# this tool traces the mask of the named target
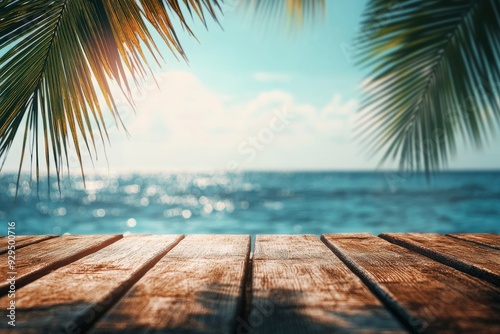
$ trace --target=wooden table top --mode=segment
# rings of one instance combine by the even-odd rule
[[[326,234],[319,237],[312,235],[257,235],[252,253],[250,235],[127,235],[16,236],[14,249],[9,253],[8,246],[14,243],[6,237],[0,238],[0,250],[3,276],[0,282],[0,306],[4,314],[0,323],[0,332],[39,333],[239,333],[500,333],[500,235],[488,234],[389,234],[377,236],[366,234]]]

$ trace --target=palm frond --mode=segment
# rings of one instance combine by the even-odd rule
[[[205,26],[207,17],[217,20],[222,0],[62,0],[40,1],[3,0],[0,5],[0,94],[0,171],[15,139],[19,136],[23,137],[21,160],[19,166],[20,174],[26,152],[30,150],[31,164],[35,169],[37,181],[40,174],[40,159],[44,157],[47,176],[55,167],[58,183],[65,165],[69,169],[68,153],[74,150],[80,165],[81,173],[84,178],[82,153],[87,151],[92,160],[97,154],[97,141],[105,143],[109,140],[103,114],[104,109],[109,109],[116,122],[122,123],[112,93],[112,85],[116,83],[129,98],[131,82],[137,83],[149,73],[148,55],[152,55],[156,61],[160,62],[161,55],[153,38],[151,27],[158,33],[173,53],[186,58],[174,27],[174,21],[179,22],[181,27],[193,36],[186,17],[197,17]],[[300,19],[319,5],[324,6],[324,0],[283,0],[290,16]],[[272,13],[275,7],[271,6],[265,9]],[[103,98],[107,108],[99,103]]]
[[[174,30],[174,20],[179,21],[182,27],[190,32],[186,17],[181,8],[187,9],[188,15],[195,15],[205,24],[206,14],[215,19],[220,0],[119,0],[71,0],[33,1],[7,0],[0,3],[0,49],[3,54],[0,58],[0,156],[4,163],[16,136],[22,136],[23,140],[19,173],[22,167],[25,154],[29,148],[38,180],[40,173],[40,157],[45,157],[45,164],[48,174],[55,167],[58,183],[64,164],[69,168],[68,153],[72,148],[76,152],[83,177],[82,151],[87,150],[91,158],[97,154],[96,139],[92,130],[96,128],[101,141],[107,141],[107,132],[103,117],[104,106],[99,103],[101,95],[117,122],[121,120],[111,92],[111,84],[118,83],[124,92],[130,94],[129,74],[136,81],[148,73],[147,52],[157,58],[161,57],[148,26],[153,26],[173,52],[185,57],[179,40]]]
[[[400,167],[409,170],[425,170],[427,174],[444,166],[456,151],[457,140],[461,140],[479,147],[497,130],[500,122],[500,2],[496,0],[402,0],[398,1],[382,0],[371,0],[366,10],[362,30],[356,42],[359,52],[359,63],[370,68],[369,82],[366,86],[361,108],[363,113],[358,129],[372,152],[384,151],[382,162],[391,159],[399,160]]]
[[[325,7],[325,0],[275,0],[271,1],[265,0],[240,0],[241,4],[248,10],[252,10],[256,13],[263,16],[264,22],[272,23],[273,22],[279,22],[284,20],[288,20],[289,26],[301,25],[305,19],[312,21],[318,15],[324,13]]]

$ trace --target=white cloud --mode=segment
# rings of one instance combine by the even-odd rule
[[[126,118],[126,125],[131,135],[130,139],[126,140],[123,135],[112,135],[112,150],[108,151],[111,168],[127,166],[133,169],[139,168],[143,169],[186,168],[224,168],[229,161],[238,161],[243,168],[314,168],[314,164],[319,164],[316,168],[334,168],[338,157],[345,154],[354,156],[354,145],[344,147],[351,137],[352,119],[357,107],[356,100],[345,100],[339,95],[334,95],[329,103],[323,106],[297,102],[292,94],[281,90],[260,91],[254,98],[244,100],[233,98],[229,101],[226,96],[212,90],[191,73],[182,71],[171,71],[160,75],[158,82],[160,89],[150,87],[137,102],[137,114]],[[266,145],[251,146],[250,140],[261,136]],[[276,115],[288,114],[289,119],[283,121]],[[279,131],[268,132],[273,127],[278,127]],[[255,157],[249,153],[250,149],[255,151]],[[342,161],[351,161],[343,157]]]
[[[342,101],[342,96],[338,94],[335,94],[327,105],[322,108],[322,112],[329,117],[346,116],[352,114],[353,111],[357,109],[358,105],[357,101],[353,100],[350,100],[346,102]]]
[[[291,80],[291,76],[283,73],[269,72],[260,71],[259,72],[255,72],[252,76],[254,80],[261,82],[275,82],[273,83],[280,82],[288,82]]]

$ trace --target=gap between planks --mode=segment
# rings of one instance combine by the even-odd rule
[[[425,331],[449,333],[462,332],[484,332],[488,327],[488,331],[500,332],[500,323],[496,320],[500,307],[500,289],[489,283],[452,268],[418,253],[369,234],[334,235],[322,235],[323,240],[333,252],[357,274],[371,290],[414,333],[420,333]]]
[[[250,246],[250,236],[212,235],[188,235],[171,250],[132,287],[91,329],[91,333],[107,333],[115,331],[122,333],[162,333],[166,331],[176,333],[234,333],[236,323],[243,313],[245,301],[245,274],[248,269]]]
[[[500,287],[500,251],[496,249],[476,243],[460,239],[437,234],[409,233],[400,234],[392,233],[381,234],[380,237],[394,244],[401,246],[432,259],[443,264],[496,285]]]
[[[38,243],[45,240],[58,237],[57,235],[41,235],[39,236],[15,236],[15,242],[11,245],[14,245],[16,250],[20,249],[26,246],[33,244]],[[5,236],[0,238],[1,242],[2,242],[2,246],[0,246],[0,254],[5,254],[8,250],[8,246],[10,246],[7,235]],[[3,244],[4,240],[5,242],[5,247]]]
[[[109,245],[122,238],[122,235],[81,235],[77,236],[69,235],[44,240],[39,243],[28,245],[16,251],[15,257],[15,266],[14,270],[4,271],[1,275],[3,279],[0,283],[0,296],[5,295],[9,290],[9,283],[7,279],[9,272],[15,272],[16,280],[16,288],[18,289],[56,269],[62,267],[99,250]],[[0,256],[1,263],[7,263],[8,253],[5,253]]]
[[[183,238],[179,235],[161,236],[140,236],[135,235],[125,237],[89,255],[60,268],[17,290],[16,306],[23,316],[16,321],[16,329],[22,332],[60,332],[79,333],[87,330],[108,310],[115,305],[120,298],[172,248]],[[2,306],[9,301],[5,295],[0,301]],[[5,329],[4,324],[0,322],[0,329]]]
[[[489,233],[475,233],[473,234],[446,234],[446,236],[467,241],[495,249],[500,250],[500,238],[498,235]]]
[[[246,320],[238,329],[240,333],[270,334],[285,333],[397,333],[406,332],[398,320],[394,316],[352,271],[315,235],[258,235],[256,239],[253,260],[253,266],[251,311]]]

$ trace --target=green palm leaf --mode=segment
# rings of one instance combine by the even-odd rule
[[[96,155],[96,140],[92,129],[96,129],[100,140],[107,141],[107,133],[103,118],[103,107],[99,102],[101,96],[116,120],[121,121],[111,93],[111,84],[116,81],[126,93],[130,93],[128,75],[136,80],[149,72],[145,50],[157,57],[161,57],[147,25],[153,26],[173,52],[185,57],[171,21],[177,19],[184,28],[190,31],[180,7],[182,3],[204,22],[206,13],[214,18],[219,4],[218,0],[186,0],[182,1],[142,0],[79,0],[27,1],[13,0],[0,2],[0,48],[3,52],[0,62],[0,158],[5,160],[16,136],[23,136],[23,149],[19,170],[22,166],[25,152],[29,146],[38,180],[40,169],[39,158],[44,156],[47,172],[55,167],[58,181],[64,164],[69,168],[68,151],[75,150],[83,175],[82,150],[87,150],[92,157]]]
[[[399,1],[381,0],[371,0],[365,13],[362,32],[357,39],[360,57],[358,62],[370,68],[370,80],[365,89],[362,106],[363,113],[358,129],[373,152],[384,151],[382,162],[391,159],[399,160],[401,169],[412,170],[425,170],[427,175],[446,164],[451,154],[455,153],[457,141],[461,140],[479,147],[494,133],[500,123],[500,2],[496,0],[403,0]]]

